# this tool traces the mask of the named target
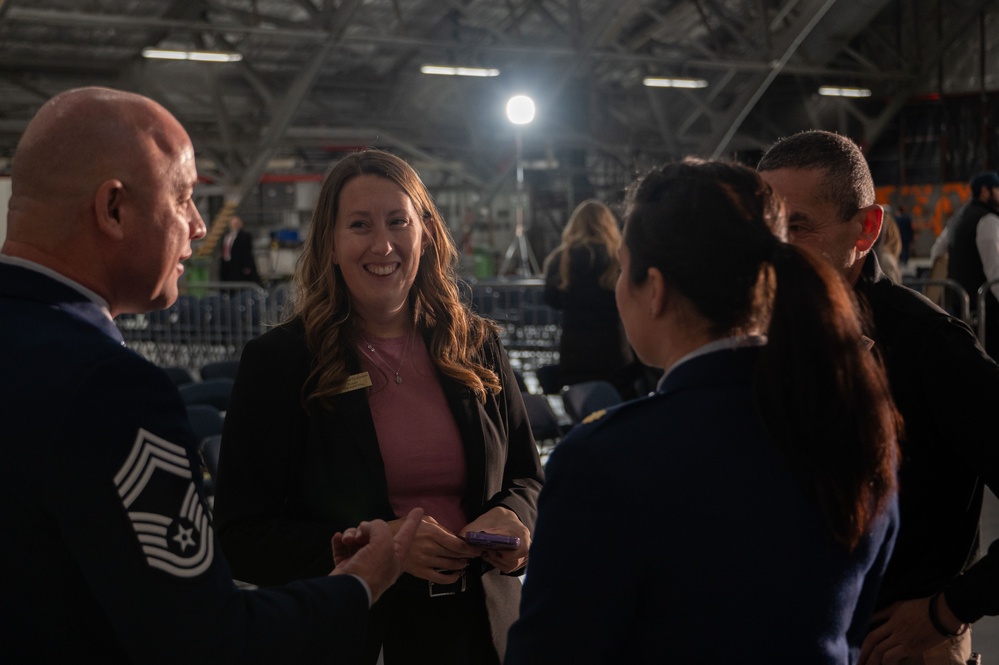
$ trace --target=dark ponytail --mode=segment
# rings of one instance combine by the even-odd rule
[[[629,282],[642,284],[653,267],[709,321],[711,334],[719,338],[766,330],[769,340],[759,359],[755,391],[760,418],[807,494],[815,500],[836,540],[853,549],[894,490],[899,420],[883,374],[874,356],[861,345],[861,330],[850,294],[837,272],[821,258],[780,241],[786,234],[786,217],[781,202],[755,171],[737,164],[689,159],[654,170],[635,184],[630,192],[624,241],[630,256]]]
[[[767,344],[762,353],[756,377],[756,395],[760,413],[777,446],[816,501],[838,541],[853,549],[894,489],[897,458],[896,435],[901,422],[892,401],[886,379],[874,355],[861,344],[862,333],[851,295],[834,267],[808,250],[777,242],[771,252],[776,284]]]

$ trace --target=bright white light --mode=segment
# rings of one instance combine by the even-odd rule
[[[148,47],[143,49],[142,53],[143,57],[153,59],[186,60],[209,62],[237,62],[242,60],[242,55],[237,53],[202,51],[190,51],[149,48]]]
[[[149,48],[144,48],[142,52],[143,57],[153,59],[160,59],[183,60],[187,60],[187,52],[181,51],[165,50]]]
[[[819,88],[819,94],[825,96],[849,97],[854,98],[863,98],[870,97],[872,93],[870,89],[859,88],[839,87],[823,86]]]
[[[500,74],[499,69],[485,68],[461,67],[433,65],[423,65],[420,70],[422,74],[453,76],[484,77],[494,77]]]
[[[643,84],[648,87],[661,87],[678,88],[695,89],[707,87],[708,83],[705,79],[677,78],[647,77],[643,79]]]
[[[535,106],[534,102],[530,97],[523,95],[517,95],[509,99],[506,108],[506,113],[509,120],[514,124],[521,125],[530,123],[535,118]]]

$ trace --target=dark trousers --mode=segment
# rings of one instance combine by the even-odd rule
[[[367,663],[376,663],[379,647],[384,650],[384,665],[499,665],[500,661],[492,639],[481,581],[477,575],[468,575],[466,591],[452,595],[430,597],[429,583],[404,573],[400,579],[372,608]]]

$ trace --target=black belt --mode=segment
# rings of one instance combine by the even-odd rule
[[[443,596],[450,596],[465,592],[468,589],[466,571],[462,570],[457,581],[447,584],[436,583],[432,581],[427,581],[428,585],[429,595],[431,598]]]
[[[450,583],[438,583],[418,578],[405,573],[397,582],[395,586],[405,590],[405,594],[415,594],[419,596],[434,598],[461,594],[472,589],[477,585],[481,585],[479,581],[483,573],[481,561],[470,561],[468,566],[462,570],[457,581]]]

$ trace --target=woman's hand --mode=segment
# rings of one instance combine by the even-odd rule
[[[418,528],[412,545],[403,561],[403,570],[416,577],[441,584],[449,584],[457,581],[462,570],[468,565],[468,561],[479,556],[478,550],[470,546],[442,526],[431,516],[425,514]],[[389,525],[394,533],[403,525],[404,519],[389,521]]]
[[[460,535],[474,531],[479,531],[516,537],[520,538],[520,546],[515,550],[505,550],[478,548],[474,550],[476,555],[481,556],[496,568],[505,573],[511,573],[526,565],[531,541],[531,534],[515,513],[507,508],[499,506],[491,509],[463,528]]]

